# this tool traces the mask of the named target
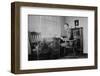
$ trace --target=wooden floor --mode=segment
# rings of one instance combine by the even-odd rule
[[[49,60],[62,59],[77,59],[84,58],[88,58],[88,55],[86,54],[74,55],[75,54],[70,54],[62,57],[54,58],[43,58],[37,59],[37,58],[33,56],[29,56],[29,60],[28,58],[29,61],[36,60]]]
[[[61,58],[62,59],[70,59],[83,58],[88,58],[88,55],[87,54],[83,54],[81,55],[68,55]]]

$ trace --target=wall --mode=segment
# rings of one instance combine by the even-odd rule
[[[61,26],[64,26],[61,24],[64,24],[64,19],[63,18],[65,17],[55,16],[36,16],[32,15],[28,17],[28,25],[29,23],[28,28],[29,26],[28,31],[32,32],[30,31],[40,32],[42,37],[51,37],[60,36],[61,34]]]
[[[28,31],[32,32],[33,31],[40,32],[39,26],[41,29],[40,24],[41,26],[40,21],[40,16],[35,16],[37,15],[33,16],[35,15],[29,15],[28,18]]]
[[[30,74],[21,74],[17,75],[10,73],[10,69],[11,65],[10,66],[11,56],[11,14],[10,10],[11,12],[10,7],[11,9],[10,3],[14,1],[19,1],[34,2],[48,3],[59,4],[64,4],[75,5],[94,6],[98,6],[98,32],[99,34],[100,32],[100,0],[1,0],[0,3],[0,76],[100,76],[100,59],[98,59],[98,70],[89,70],[73,71],[68,71],[58,72],[46,73]],[[98,50],[100,50],[100,35],[98,34]],[[100,51],[98,51],[98,58],[100,58]]]

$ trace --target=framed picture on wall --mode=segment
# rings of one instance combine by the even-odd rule
[[[86,6],[70,5],[52,4],[38,3],[18,2],[15,2],[11,3],[11,72],[16,74],[29,73],[51,72],[60,71],[68,71],[77,70],[96,69],[97,67],[97,7],[91,6]]]

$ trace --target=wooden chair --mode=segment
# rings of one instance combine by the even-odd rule
[[[29,41],[31,49],[31,56],[30,56],[32,60],[37,59],[38,59],[38,46],[40,39],[40,33],[36,32],[28,32]]]

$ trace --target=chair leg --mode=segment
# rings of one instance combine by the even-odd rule
[[[73,55],[76,56],[76,53],[74,47],[73,50]]]

